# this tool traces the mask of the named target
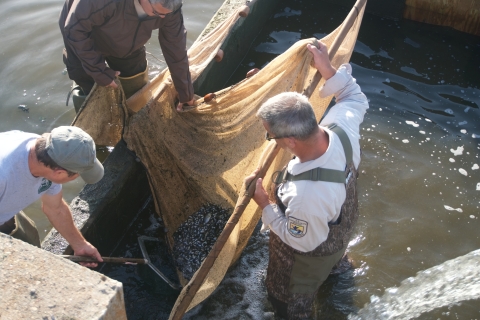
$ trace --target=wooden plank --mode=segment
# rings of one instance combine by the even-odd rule
[[[405,0],[405,9],[403,17],[407,19],[435,25],[448,26],[452,27],[457,30],[475,35],[480,36],[480,19],[479,15],[480,9],[480,2],[477,0]]]

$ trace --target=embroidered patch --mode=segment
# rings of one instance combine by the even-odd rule
[[[38,194],[39,194],[49,189],[52,184],[52,182],[44,178],[43,177],[42,182],[38,190]]]
[[[297,238],[303,237],[307,232],[308,222],[293,217],[289,217],[288,224],[288,232],[293,236]]]

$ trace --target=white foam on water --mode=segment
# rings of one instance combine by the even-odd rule
[[[413,127],[417,127],[420,125],[418,124],[413,121],[407,121],[405,122],[409,125],[412,125]]]
[[[477,267],[480,262],[480,250],[475,250],[463,256],[450,260],[429,269],[419,272],[416,276],[405,279],[398,288],[393,288],[387,289],[382,297],[372,296],[369,303],[356,314],[349,315],[348,319],[352,320],[367,319],[385,320],[398,319],[410,319],[419,317],[421,314],[446,306],[451,306],[467,300],[478,299],[480,296],[480,268]]]
[[[465,129],[461,129],[460,132],[464,134],[468,133],[467,132],[467,130]]]
[[[480,191],[480,183],[477,183],[476,188],[477,191]]]
[[[453,156],[461,155],[463,154],[464,148],[465,147],[461,146],[459,148],[458,146],[456,150],[452,149],[449,150],[455,155]]]
[[[405,143],[409,143],[409,140],[407,139],[403,139],[402,142]]]
[[[444,208],[449,211],[455,211],[462,212],[464,211],[460,208],[455,208],[445,205],[444,204]]]
[[[419,131],[419,133],[423,134],[427,134],[426,133],[425,131]]]
[[[466,170],[462,168],[459,168],[459,171],[462,175],[467,176],[468,176],[468,174]]]
[[[461,125],[464,125],[468,123],[467,121],[463,121],[457,124]]]
[[[471,169],[474,170],[475,170],[479,169],[479,165],[478,164],[474,164]]]
[[[449,161],[453,163],[455,162],[455,159],[451,158],[449,158]]]
[[[445,110],[446,113],[450,114],[454,114],[453,110],[448,108],[448,109]]]
[[[472,138],[476,138],[474,139],[479,138],[480,138],[480,135],[478,134],[472,134]]]

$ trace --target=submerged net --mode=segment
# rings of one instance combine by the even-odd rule
[[[167,69],[127,101],[130,115],[123,136],[129,148],[135,152],[146,168],[157,211],[161,214],[167,230],[168,243],[172,249],[175,245],[174,232],[206,203],[233,210],[245,177],[256,169],[263,151],[269,144],[264,138],[265,130],[261,122],[255,115],[261,104],[274,95],[287,91],[303,92],[310,84],[316,72],[311,54],[306,48],[307,43],[314,43],[314,38],[299,41],[253,76],[216,93],[216,98],[208,103],[197,99],[198,108],[179,114],[175,109],[176,92]],[[189,292],[190,285],[196,281],[196,273],[189,282],[179,273],[180,279],[184,287],[173,310],[187,297],[190,302],[187,311],[208,297],[222,280],[228,268],[240,255],[259,220],[261,212],[252,200],[246,208],[198,291],[193,293]],[[208,34],[195,42],[189,51],[192,79],[197,79],[222,45],[234,23],[240,18],[237,12]],[[335,68],[348,61],[352,53],[363,16],[364,5],[356,9],[356,19],[331,61]],[[310,99],[316,115],[319,120],[330,103],[332,97],[321,99],[318,94],[318,89],[325,82],[321,79]],[[291,159],[291,154],[280,151],[265,177],[265,187],[270,186],[272,173],[281,168]],[[330,48],[342,29],[343,24],[321,40]]]

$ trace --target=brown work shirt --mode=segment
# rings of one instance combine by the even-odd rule
[[[104,86],[110,84],[115,77],[115,71],[107,67],[104,56],[111,56],[121,58],[125,58],[145,45],[150,38],[153,30],[158,29],[158,37],[163,54],[170,70],[173,82],[178,93],[180,101],[185,102],[193,99],[193,90],[186,47],[186,33],[181,10],[164,18],[148,16],[142,19],[138,17],[133,0],[66,0],[65,4],[59,18],[59,25],[66,44],[70,46],[80,60],[85,71],[94,79],[97,84]]]

